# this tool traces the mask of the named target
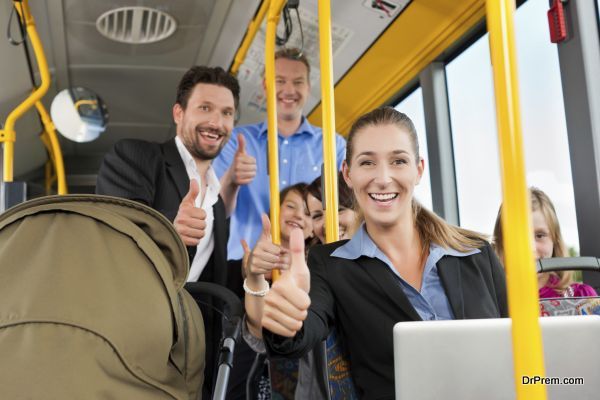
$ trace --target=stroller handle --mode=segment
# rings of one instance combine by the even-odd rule
[[[224,312],[227,317],[232,319],[235,318],[241,318],[244,312],[242,304],[239,298],[230,290],[223,286],[217,284],[206,282],[189,282],[185,284],[185,288],[195,299],[200,295],[209,295],[219,299],[225,303],[225,308]]]
[[[556,257],[552,258],[546,258],[537,260],[536,265],[537,271],[538,273],[545,272],[553,272],[568,270],[578,270],[595,271],[600,272],[600,260],[595,257]]]
[[[223,323],[223,337],[219,346],[218,369],[214,391],[212,397],[213,400],[224,400],[226,397],[230,371],[233,366],[233,356],[236,343],[239,339],[240,335],[243,312],[244,310],[240,299],[230,290],[220,285],[207,282],[190,282],[185,284],[185,288],[196,300],[202,295],[209,295],[220,300],[224,303],[223,313],[225,316]]]

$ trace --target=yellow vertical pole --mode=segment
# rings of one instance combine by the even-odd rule
[[[275,244],[280,244],[280,228],[279,224],[280,216],[279,182],[278,147],[278,135],[276,101],[275,74],[275,43],[277,23],[282,10],[285,4],[285,0],[272,0],[269,6],[267,20],[265,50],[265,76],[267,108],[268,136],[268,159],[270,191],[270,214],[272,239]],[[273,270],[272,280],[277,280],[280,274],[278,270]]]
[[[45,164],[45,187],[46,195],[50,195],[51,191],[52,183],[52,163],[48,159]]]
[[[530,207],[524,171],[524,162],[519,104],[514,32],[514,0],[487,0],[487,23],[490,36],[490,46],[493,69],[503,189],[502,224],[505,241],[505,256],[507,276],[509,311],[512,321],[512,337],[515,381],[517,400],[546,400],[546,388],[542,385],[522,385],[522,376],[545,376],[541,332],[538,320],[539,312],[536,277],[531,244]]]
[[[251,21],[248,27],[247,32],[234,58],[234,62],[230,70],[233,75],[237,75],[240,67],[245,59],[247,52],[250,47],[255,36],[261,24],[264,19],[268,9],[270,5],[270,0],[263,0],[255,18]]]
[[[338,210],[338,192],[337,175],[335,129],[334,92],[332,58],[331,31],[331,13],[330,0],[319,0],[318,5],[319,31],[321,81],[323,120],[323,128],[324,190],[323,196],[326,213],[325,235],[327,243],[337,241],[339,237]]]
[[[48,67],[39,36],[36,29],[34,20],[30,12],[27,0],[21,1],[14,1],[17,12],[24,23],[36,57],[41,77],[41,84],[33,93],[10,113],[6,120],[4,129],[0,131],[0,142],[4,143],[3,178],[3,182],[13,182],[14,149],[14,143],[16,138],[16,134],[14,129],[16,121],[38,101],[44,96],[48,89],[50,84],[50,76]]]
[[[57,193],[61,195],[67,194],[67,189],[64,165],[61,148],[57,137],[55,127],[47,111],[41,101],[37,101],[35,104],[37,110],[43,122],[45,134],[47,136],[50,153],[50,158],[57,176]]]

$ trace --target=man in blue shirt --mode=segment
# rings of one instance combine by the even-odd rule
[[[231,216],[230,235],[228,246],[228,259],[242,259],[243,250],[240,244],[240,239],[245,239],[252,249],[258,239],[262,230],[261,213],[268,213],[270,208],[269,183],[267,164],[267,122],[237,127],[230,140],[213,163],[213,167],[221,180],[221,195],[225,203],[226,209]],[[303,114],[303,108],[310,92],[310,66],[306,58],[298,49],[285,48],[275,53],[275,73],[276,87],[280,190],[290,185],[301,182],[310,183],[320,174],[323,161],[322,143],[323,139],[322,130],[310,124]],[[341,163],[345,156],[345,141],[340,135],[336,135],[337,166],[341,169]]]

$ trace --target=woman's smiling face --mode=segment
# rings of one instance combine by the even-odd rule
[[[349,161],[349,165],[345,163],[343,169],[345,179],[349,187],[353,189],[356,200],[364,214],[365,220],[383,227],[393,225],[403,216],[412,211],[411,206],[414,188],[419,182],[423,173],[424,163],[422,159],[417,159],[414,149],[414,144],[409,133],[395,124],[385,124],[381,125],[368,125],[355,133],[352,146],[352,157]]]

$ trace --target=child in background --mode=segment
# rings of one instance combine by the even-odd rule
[[[536,259],[555,257],[564,257],[568,256],[561,232],[554,206],[548,196],[540,189],[531,186],[530,191],[532,214],[532,221],[534,237],[534,253]],[[573,278],[573,271],[561,271],[557,272],[538,273],[539,298],[598,296],[591,286],[575,282]],[[494,247],[499,257],[503,260],[504,254],[503,237],[501,223],[501,208],[494,227]]]

